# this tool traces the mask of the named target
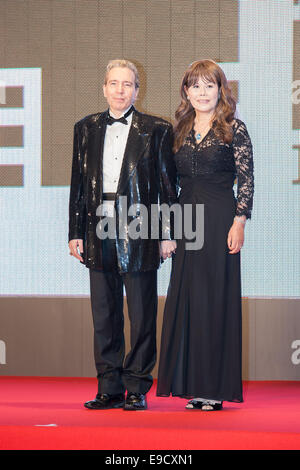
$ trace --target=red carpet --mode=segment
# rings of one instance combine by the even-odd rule
[[[148,395],[148,411],[126,412],[122,410],[90,411],[81,406],[83,402],[94,397],[96,393],[96,379],[71,378],[4,377],[0,377],[0,450],[7,450],[99,449],[114,450],[148,449],[153,450],[192,450],[196,449],[241,450],[300,450],[300,382],[245,382],[244,387],[244,404],[225,403],[224,410],[217,412],[203,412],[184,410],[186,400],[173,398],[159,398],[155,396],[155,385]]]

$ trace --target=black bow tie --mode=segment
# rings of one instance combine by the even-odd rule
[[[133,107],[131,107],[125,114],[125,115],[120,118],[117,119],[113,117],[108,114],[107,118],[106,119],[107,125],[111,125],[117,122],[127,125],[128,123],[127,119],[126,119],[132,112],[133,111]]]

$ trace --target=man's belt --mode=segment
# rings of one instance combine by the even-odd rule
[[[115,195],[117,194],[113,193],[103,193],[103,201],[107,200],[110,201],[114,201],[115,199]]]

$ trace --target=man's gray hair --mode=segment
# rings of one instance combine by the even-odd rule
[[[117,59],[109,61],[109,62],[106,68],[106,72],[104,82],[105,86],[107,82],[107,77],[110,70],[116,67],[124,68],[128,68],[129,69],[134,73],[135,77],[135,86],[136,90],[140,86],[139,77],[138,71],[135,65],[131,62],[125,59]]]

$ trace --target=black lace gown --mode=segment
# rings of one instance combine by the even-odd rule
[[[171,277],[165,307],[161,341],[161,347],[157,388],[157,396],[200,397],[210,399],[239,402],[243,401],[241,366],[241,342],[242,332],[241,307],[240,253],[230,255],[227,244],[227,237],[235,215],[245,215],[250,219],[254,188],[252,146],[245,124],[240,119],[234,119],[233,126],[234,137],[230,145],[218,140],[212,128],[198,145],[193,130],[175,156],[180,188],[179,202],[183,210],[186,203],[193,206],[204,203],[204,244],[200,250],[186,250],[186,238],[178,239],[176,254],[173,258]],[[236,198],[233,189],[234,181],[237,176],[238,182]]]

